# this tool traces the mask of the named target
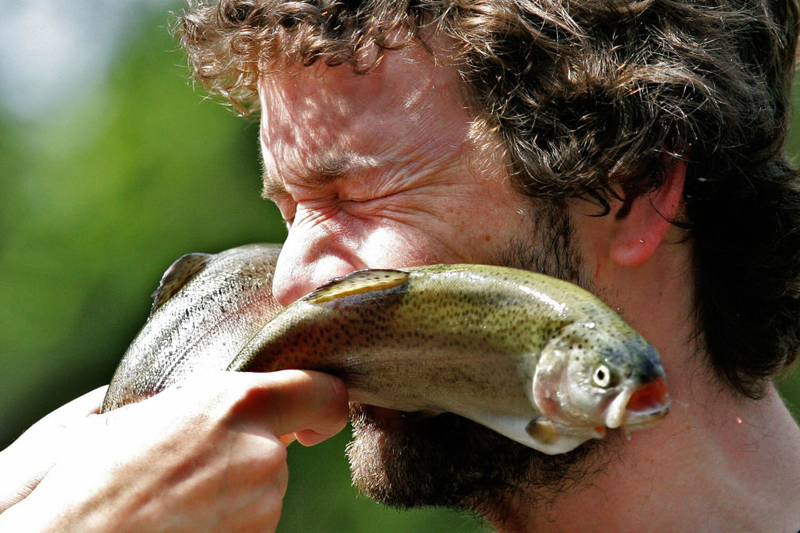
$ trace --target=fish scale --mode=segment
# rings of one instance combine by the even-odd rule
[[[390,270],[365,270],[330,281],[282,310],[271,295],[272,277],[280,247],[248,245],[213,255],[193,254],[177,261],[165,274],[155,298],[152,314],[125,354],[110,385],[102,411],[149,397],[200,369],[264,372],[292,368],[316,370],[336,375],[345,382],[353,401],[404,411],[449,412],[473,420],[544,453],[565,453],[591,438],[602,438],[606,428],[644,429],[656,423],[670,408],[658,352],[599,299],[571,283],[523,270],[484,265],[436,265]],[[649,399],[643,407],[628,405],[635,393]]]
[[[353,295],[343,294],[340,298],[319,303],[312,295],[299,301],[277,316],[242,351],[228,369],[243,371],[271,371],[282,367],[287,359],[298,368],[312,367],[337,375],[347,383],[353,400],[405,411],[438,411],[455,413],[486,424],[484,417],[513,416],[524,419],[525,425],[542,414],[533,405],[530,383],[538,354],[546,339],[530,332],[541,328],[542,319],[525,321],[530,309],[523,310],[523,301],[512,291],[505,296],[493,286],[487,294],[479,289],[475,266],[442,268],[437,266],[411,269],[401,292],[395,287],[384,289],[395,292],[383,299],[379,290],[373,291],[370,298],[352,303]],[[319,337],[332,330],[351,337],[346,347]],[[498,286],[506,281],[492,269],[493,277],[481,277],[481,283]],[[340,286],[355,276],[333,282],[333,287]],[[314,323],[314,331],[306,333],[308,329],[303,323]],[[459,291],[451,290],[454,283],[461,287]],[[470,276],[460,276],[467,267]],[[364,365],[371,367],[367,374],[362,369]],[[352,324],[358,324],[358,332],[353,331]]]

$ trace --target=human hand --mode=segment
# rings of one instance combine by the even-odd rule
[[[150,399],[101,415],[88,415],[99,407],[104,390],[98,389],[45,417],[0,455],[0,512],[0,530],[105,532],[148,531],[274,531],[277,525],[288,480],[285,445],[295,437],[306,445],[315,444],[339,432],[347,422],[347,393],[341,381],[322,373],[291,370],[264,374],[223,372],[193,378],[182,387],[169,389]],[[10,487],[4,471],[8,465],[17,473],[9,477],[17,486]]]

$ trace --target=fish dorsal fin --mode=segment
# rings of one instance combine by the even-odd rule
[[[213,256],[211,254],[199,253],[193,253],[184,255],[174,262],[166,271],[162,277],[158,287],[153,294],[153,304],[151,310],[151,315],[159,308],[163,305],[191,279],[203,270]]]
[[[309,303],[318,304],[353,295],[385,290],[397,287],[406,283],[409,277],[407,272],[396,270],[379,270],[375,269],[358,271],[339,278],[334,279],[316,289],[305,298]]]

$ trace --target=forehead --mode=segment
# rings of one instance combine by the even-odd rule
[[[266,75],[259,82],[259,94],[261,102],[261,140],[266,174],[302,173],[310,167],[324,168],[335,174],[348,164],[376,165],[380,159],[401,157],[416,150],[434,151],[445,146],[459,146],[464,140],[471,120],[463,104],[461,83],[457,71],[452,67],[437,65],[432,56],[418,45],[405,49],[387,52],[375,70],[367,74],[356,74],[347,66],[330,67],[320,64],[305,68],[292,74]]]

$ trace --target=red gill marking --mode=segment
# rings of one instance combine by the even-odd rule
[[[669,395],[666,383],[663,377],[659,377],[654,381],[637,391],[633,393],[627,407],[628,412],[645,412],[657,409],[665,405],[669,402]]]

